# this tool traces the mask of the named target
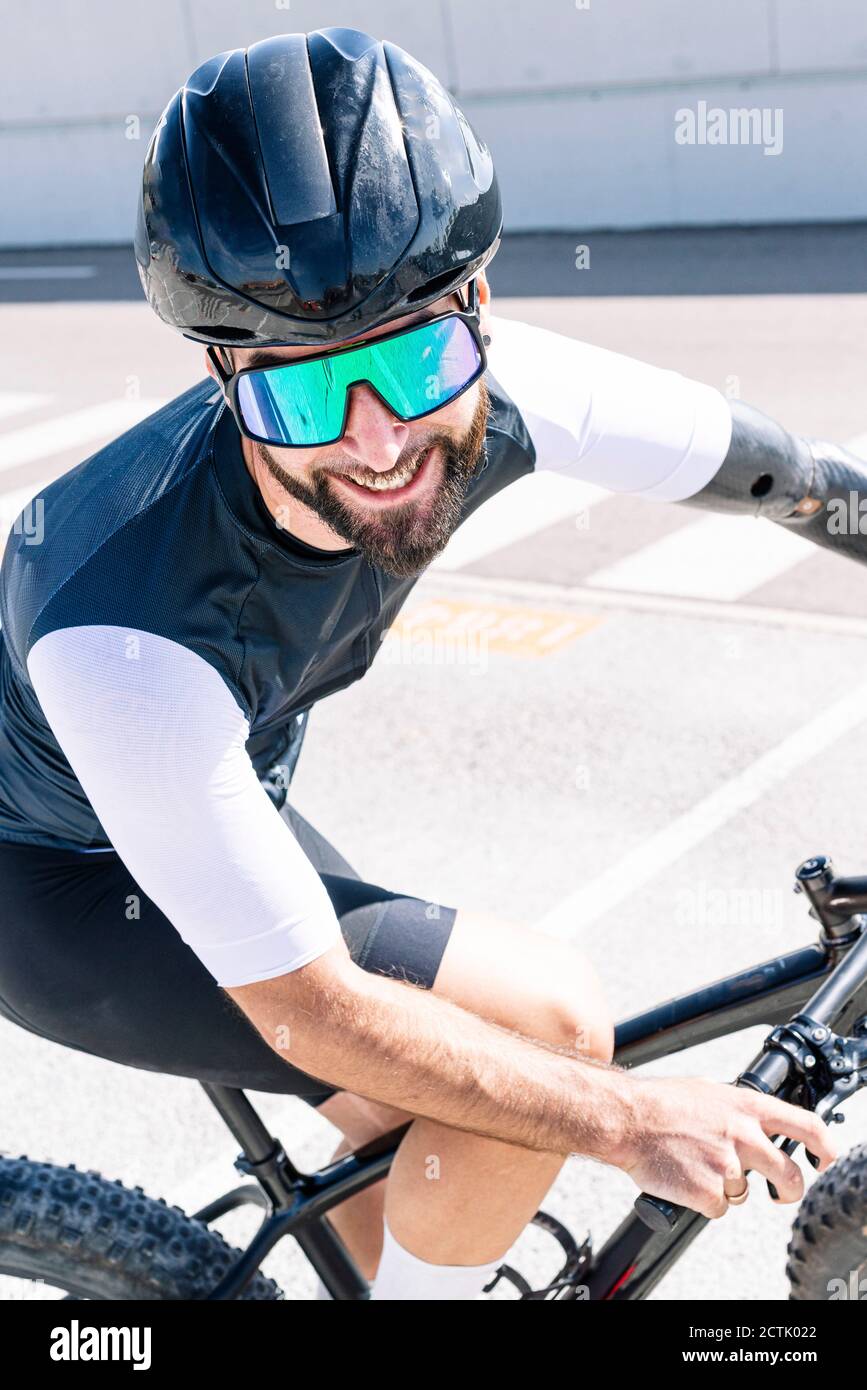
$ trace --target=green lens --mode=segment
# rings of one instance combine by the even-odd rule
[[[312,447],[336,441],[342,434],[348,388],[359,382],[368,382],[397,416],[407,421],[433,411],[461,392],[479,372],[482,361],[475,337],[464,320],[453,316],[356,349],[344,350],[309,362],[301,360],[243,374],[238,380],[238,404],[245,427],[257,437],[275,444]]]

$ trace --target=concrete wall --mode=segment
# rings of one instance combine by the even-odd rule
[[[453,91],[493,150],[504,191],[510,229],[632,227],[682,224],[829,220],[867,217],[867,5],[864,0],[574,0],[430,0],[414,7],[405,0],[207,0],[61,0],[13,8],[8,0],[0,72],[0,246],[103,243],[130,240],[139,171],[147,142],[161,108],[197,63],[211,54],[274,34],[343,23],[399,42],[432,68]],[[675,113],[704,101],[708,107],[782,110],[783,151],[769,156],[760,144],[678,144]]]

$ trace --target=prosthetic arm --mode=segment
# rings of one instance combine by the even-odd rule
[[[710,483],[683,503],[722,511],[766,517],[802,533],[814,542],[867,564],[867,463],[834,444],[796,437],[756,409],[739,401],[732,401],[732,438],[724,461]]]

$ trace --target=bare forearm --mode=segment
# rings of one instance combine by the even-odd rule
[[[398,982],[359,972],[353,988],[327,989],[305,1001],[303,1012],[275,988],[251,1010],[242,990],[230,991],[247,1009],[263,1036],[289,1062],[339,1088],[462,1129],[533,1149],[558,1153],[579,1152],[611,1161],[628,1126],[634,1082],[622,1071],[504,1030],[430,993]],[[290,1047],[277,1045],[289,1036]]]

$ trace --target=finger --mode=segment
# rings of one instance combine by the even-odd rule
[[[729,1203],[725,1193],[720,1190],[719,1194],[713,1197],[704,1196],[703,1200],[688,1204],[709,1220],[716,1220],[725,1215],[729,1210]]]
[[[757,1131],[754,1139],[737,1143],[738,1153],[745,1167],[760,1174],[772,1183],[778,1194],[777,1200],[783,1203],[800,1201],[804,1193],[804,1181],[802,1171],[792,1158],[770,1142],[757,1126]]]
[[[748,1179],[744,1172],[739,1178],[726,1183],[724,1189],[725,1195],[728,1201],[738,1203],[744,1199],[748,1190]]]
[[[747,1165],[742,1161],[739,1147],[737,1147],[735,1155],[727,1166],[723,1174],[723,1191],[727,1199],[739,1197],[744,1193],[747,1180],[745,1170]]]
[[[823,1121],[812,1113],[767,1096],[757,1116],[762,1128],[767,1135],[781,1134],[800,1142],[819,1159],[818,1170],[822,1171],[836,1160],[838,1152],[828,1127]]]

